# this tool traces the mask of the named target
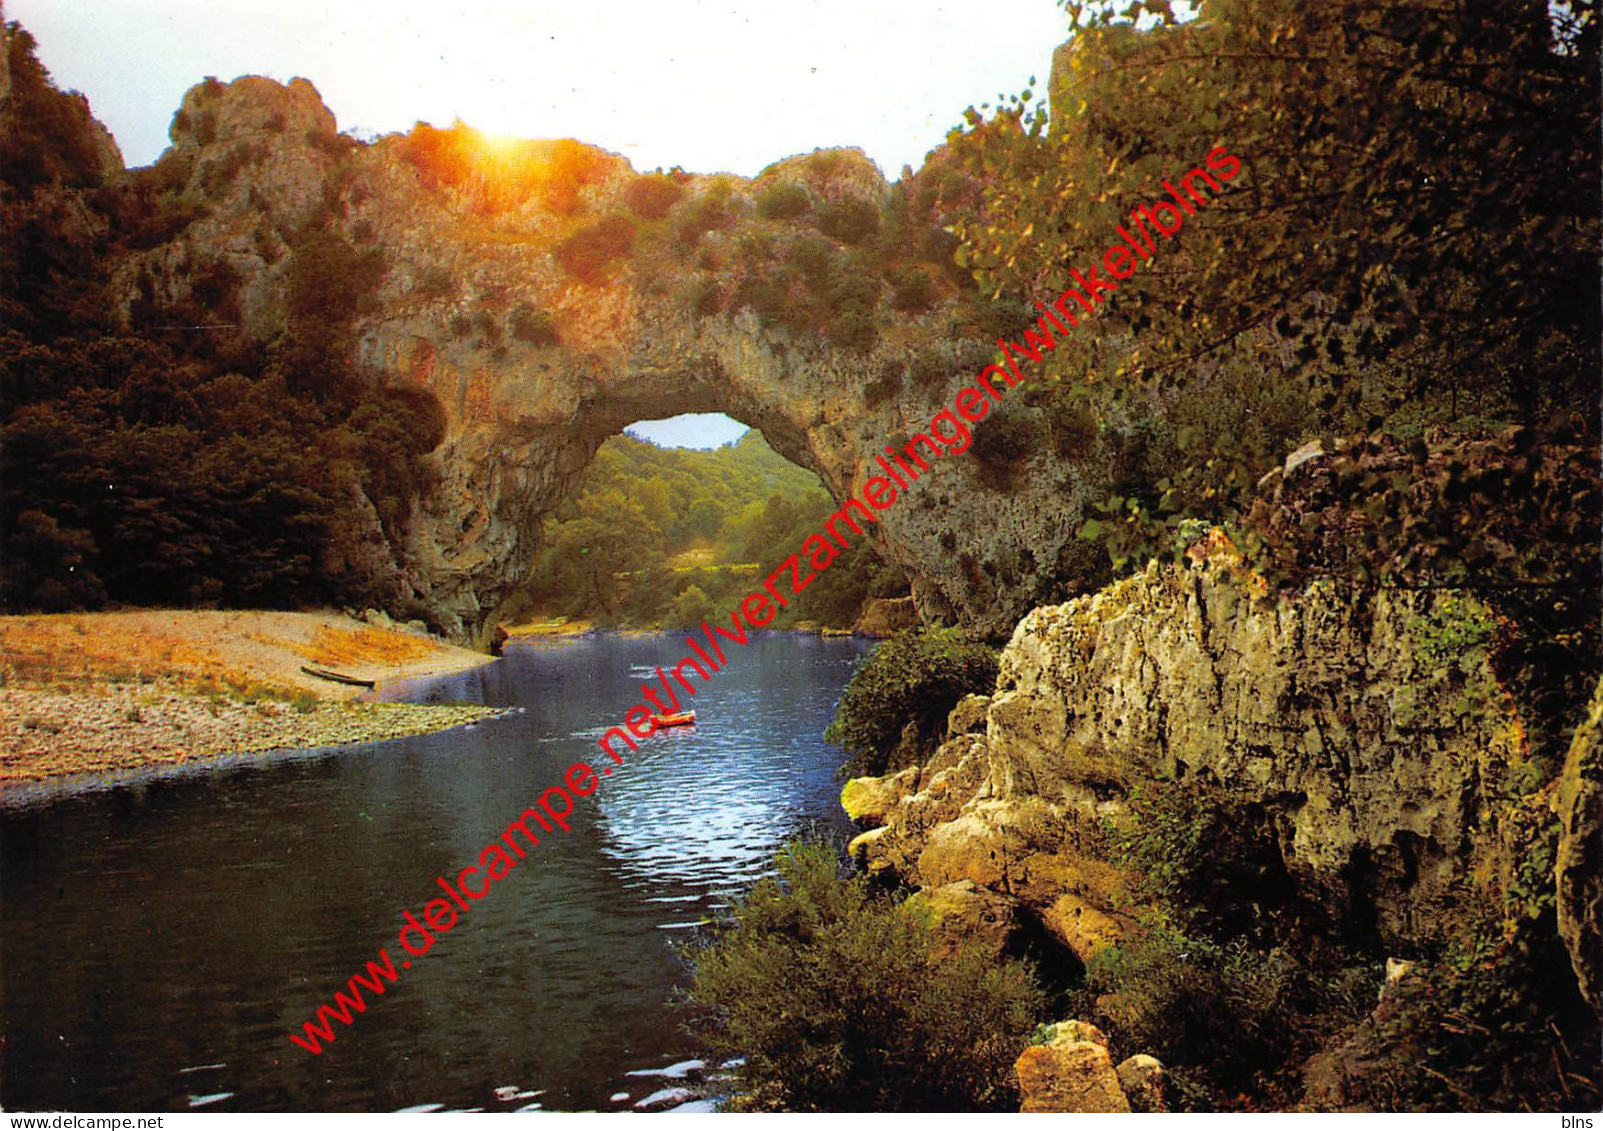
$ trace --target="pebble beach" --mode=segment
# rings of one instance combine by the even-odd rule
[[[405,627],[364,622],[333,613],[142,612],[0,617],[0,784],[184,763],[230,754],[328,747],[402,737],[461,726],[497,714],[496,709],[473,705],[424,705],[365,701],[362,689],[309,676],[301,668],[312,665],[380,683],[464,670],[492,659]]]

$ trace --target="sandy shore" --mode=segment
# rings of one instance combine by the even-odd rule
[[[549,638],[561,639],[583,636],[596,630],[593,622],[583,619],[570,619],[566,617],[556,617],[547,619],[536,620],[517,625],[504,626],[510,639]]]
[[[441,730],[496,714],[490,707],[357,702],[364,689],[318,679],[300,670],[305,665],[384,683],[464,670],[491,662],[491,658],[403,628],[367,624],[338,614],[146,610],[137,612],[0,617],[0,784],[74,773],[94,773],[192,761],[222,754],[341,745]]]

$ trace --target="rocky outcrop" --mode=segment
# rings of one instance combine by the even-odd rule
[[[965,880],[948,885],[920,890],[901,905],[904,912],[931,929],[936,940],[935,953],[944,956],[954,954],[965,947],[978,945],[996,959],[1010,952],[1019,926],[1013,901]]]
[[[1081,1021],[1066,1021],[1046,1027],[1018,1059],[1016,1066],[1021,1095],[1021,1112],[1094,1113],[1164,1112],[1162,1064],[1154,1058],[1141,1053],[1113,1066],[1106,1037],[1094,1026]]]
[[[921,621],[913,598],[899,598],[871,598],[866,601],[852,630],[855,634],[886,637],[903,630],[916,627]]]
[[[1165,1112],[1167,1108],[1165,1096],[1165,1067],[1154,1057],[1144,1054],[1137,1054],[1127,1058],[1116,1067],[1116,1074],[1132,1111],[1147,1114]]]
[[[929,889],[964,881],[1006,895],[1084,960],[1132,930],[1141,888],[1109,833],[1128,819],[1132,796],[1168,780],[1207,790],[1268,841],[1280,879],[1339,930],[1404,953],[1442,937],[1462,899],[1476,899],[1472,861],[1488,856],[1508,797],[1527,792],[1532,770],[1520,720],[1487,659],[1496,627],[1482,605],[1460,592],[1311,587],[1294,597],[1272,594],[1216,539],[1210,552],[1186,566],[1158,567],[1068,604],[1037,609],[1022,621],[1002,657],[997,691],[986,706],[984,734],[967,715],[913,782],[905,773],[894,784],[900,798],[860,853],[869,864]]]
[[[911,791],[919,779],[919,768],[914,766],[884,777],[862,777],[851,779],[843,787],[840,798],[842,808],[851,819],[870,826],[882,824],[892,809],[906,793]]]
[[[191,89],[173,123],[172,147],[155,168],[163,189],[195,210],[195,219],[164,244],[128,255],[114,272],[125,305],[144,294],[181,301],[221,262],[237,281],[238,316],[249,335],[267,342],[286,326],[289,282],[308,239],[335,238],[381,252],[388,270],[351,325],[352,363],[376,378],[427,388],[445,409],[446,437],[434,454],[441,485],[418,504],[396,550],[396,589],[429,605],[442,625],[460,636],[476,636],[531,570],[542,516],[565,496],[603,441],[637,419],[722,410],[758,429],[787,458],[816,472],[838,500],[859,491],[883,448],[918,432],[995,350],[974,291],[952,261],[937,199],[966,179],[936,160],[894,189],[858,150],[830,150],[778,162],[756,179],[676,175],[651,182],[661,207],[638,195],[642,180],[622,158],[572,142],[504,142],[461,131],[427,131],[361,145],[335,132],[335,119],[310,83],[250,77]],[[1040,453],[1006,493],[984,485],[974,458],[945,460],[870,529],[870,538],[910,576],[917,609],[998,638],[1089,549],[1075,540],[1082,498],[1080,473]],[[896,227],[892,266],[866,251],[878,227]]]
[[[1558,926],[1576,973],[1581,993],[1594,1010],[1603,1016],[1603,684],[1599,686],[1583,724],[1577,728],[1554,795],[1554,809],[1562,824],[1556,863]]]

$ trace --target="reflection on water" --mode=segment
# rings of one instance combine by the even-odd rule
[[[594,738],[639,699],[638,684],[685,651],[680,639],[593,637],[558,647],[512,647],[502,663],[399,693],[427,701],[465,700],[523,709],[466,730],[306,756],[232,759],[215,769],[129,778],[108,789],[12,790],[0,812],[0,1025],[0,1105],[88,1110],[398,1109],[403,1107],[624,1108],[665,1084],[638,1073],[698,1055],[666,998],[682,971],[671,945],[737,889],[765,871],[776,845],[813,824],[845,830],[837,800],[839,755],[819,738],[862,645],[848,640],[760,634],[694,699],[699,725],[650,738],[574,813],[572,834],[548,838],[320,1056],[312,1057],[286,1038],[383,945],[394,951],[400,913],[438,895],[434,876],[454,875],[574,761],[599,757]]]

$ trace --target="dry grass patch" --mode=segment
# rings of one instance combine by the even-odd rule
[[[319,626],[310,641],[302,642],[260,637],[265,642],[286,648],[310,662],[335,666],[384,665],[404,664],[427,658],[440,649],[434,642],[407,633],[376,628],[349,629]]]
[[[219,669],[224,662],[218,653],[205,647],[181,643],[169,637],[136,631],[108,631],[104,621],[92,624],[78,615],[0,618],[0,668],[7,684],[45,687],[77,685],[92,680],[111,682],[147,681],[158,674],[176,670],[194,672]]]

